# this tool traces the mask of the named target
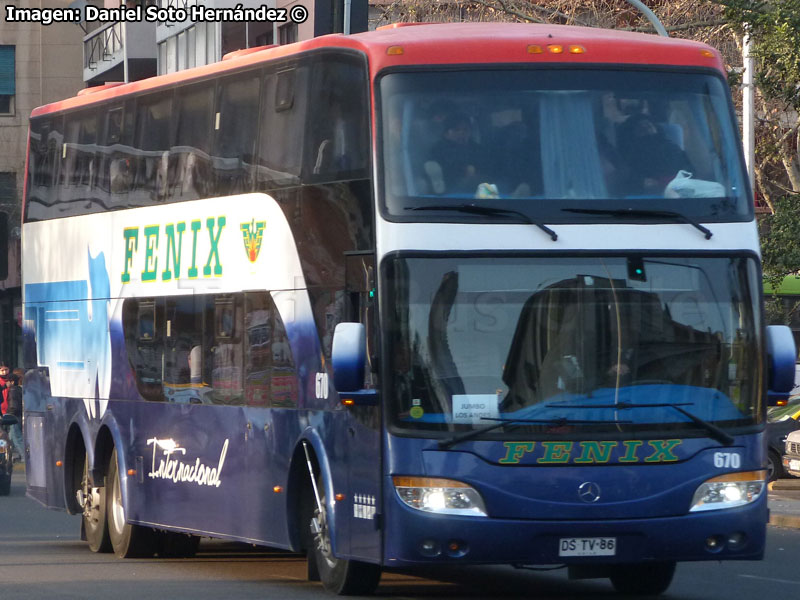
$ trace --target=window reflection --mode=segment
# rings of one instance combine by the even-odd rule
[[[128,356],[140,394],[147,400],[179,403],[297,407],[298,389],[294,357],[281,316],[269,292],[249,292],[235,294],[205,295],[125,300],[123,307],[123,324]]]
[[[641,427],[681,423],[681,415],[664,405],[677,402],[702,419],[726,423],[758,421],[760,396],[760,345],[757,304],[758,280],[755,263],[746,259],[639,257],[566,259],[396,259],[390,269],[392,308],[389,331],[394,415],[399,427],[421,429],[440,429],[485,424],[489,417],[554,419],[560,417],[589,421],[624,419],[607,408],[621,402],[662,405],[626,413],[624,418]]]

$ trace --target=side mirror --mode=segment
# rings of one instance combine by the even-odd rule
[[[9,414],[4,414],[0,423],[3,426],[8,426],[18,424],[19,420],[17,416]]]
[[[363,324],[347,322],[338,324],[335,328],[332,347],[332,361],[334,386],[345,405],[377,405],[377,390],[363,390],[366,364],[366,331]]]
[[[770,391],[781,393],[789,392],[793,389],[795,381],[795,364],[797,360],[797,352],[790,327],[779,325],[767,326],[766,344],[768,368],[768,386]]]

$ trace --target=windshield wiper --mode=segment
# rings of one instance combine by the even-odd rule
[[[631,421],[625,421],[615,420],[609,421],[587,420],[574,420],[565,418],[537,419],[515,419],[493,418],[482,417],[482,420],[491,421],[495,422],[478,429],[476,429],[444,439],[439,440],[438,444],[440,449],[447,449],[458,443],[477,437],[483,434],[507,425],[513,425],[514,427],[524,424],[544,424],[559,427],[567,425],[600,424],[631,424]]]
[[[563,208],[562,211],[580,214],[597,215],[604,215],[634,218],[651,218],[656,219],[661,218],[684,223],[691,225],[703,233],[707,240],[711,238],[713,234],[710,230],[693,219],[681,213],[670,211],[626,208],[628,209],[593,209],[571,208]]]
[[[654,408],[667,407],[672,408],[687,417],[695,424],[706,431],[712,439],[718,441],[726,446],[734,444],[735,438],[717,426],[696,416],[688,411],[682,408],[682,406],[690,406],[692,403],[665,403],[643,404],[635,404],[627,402],[620,402],[615,404],[577,405],[549,404],[551,405],[544,405],[549,408],[592,409],[600,408],[603,409],[615,409],[622,410],[640,408]]]
[[[426,210],[453,211],[490,216],[500,216],[504,215],[517,216],[523,219],[525,223],[535,225],[550,236],[551,240],[556,241],[558,238],[557,233],[543,223],[520,211],[509,209],[487,206],[472,204],[457,204],[453,205],[435,205],[409,206],[403,207],[407,210]]]

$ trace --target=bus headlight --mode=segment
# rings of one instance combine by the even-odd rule
[[[406,505],[419,510],[442,514],[473,516],[487,516],[483,500],[478,492],[470,486],[464,483],[450,479],[419,477],[393,476],[393,482],[398,496]]]
[[[695,492],[690,507],[690,512],[694,512],[730,508],[745,505],[755,501],[760,497],[766,486],[767,472],[763,470],[746,472],[731,473],[710,479],[699,486]]]

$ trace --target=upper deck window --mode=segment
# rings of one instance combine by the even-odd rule
[[[532,213],[551,222],[576,222],[590,217],[579,210],[630,208],[677,211],[705,221],[747,220],[753,217],[725,81],[715,75],[698,71],[587,69],[507,69],[392,73],[380,79],[382,175],[385,208],[392,217],[420,218],[413,209],[442,207],[424,216],[426,220],[439,211],[444,219],[452,219],[446,208],[476,202]]]

